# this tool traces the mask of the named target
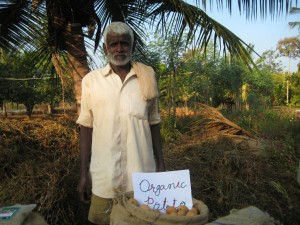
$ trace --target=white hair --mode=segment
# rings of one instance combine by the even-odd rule
[[[122,22],[112,22],[110,25],[105,28],[103,36],[104,36],[104,43],[107,44],[106,42],[107,40],[107,34],[109,33],[126,34],[130,35],[131,39],[131,43],[133,46],[134,36],[132,29],[126,24]]]

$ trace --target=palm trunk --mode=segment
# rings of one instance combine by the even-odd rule
[[[81,95],[81,83],[82,79],[89,71],[89,67],[87,61],[87,57],[86,48],[84,42],[84,38],[82,30],[80,24],[73,24],[73,25],[77,26],[76,33],[72,33],[74,26],[69,25],[67,30],[65,34],[66,46],[68,54],[69,66],[70,72],[73,79],[73,88],[76,101],[76,106],[78,115],[80,113]]]
[[[52,62],[57,73],[61,81],[62,89],[62,97],[63,111],[65,115],[65,91],[66,77],[68,70],[64,69],[63,65],[61,64],[59,55],[56,53],[52,53]]]

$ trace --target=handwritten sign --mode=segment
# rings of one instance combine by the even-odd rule
[[[134,198],[138,201],[140,205],[145,204],[149,206],[150,208],[157,209],[161,212],[165,212],[166,208],[170,206],[178,207],[180,205],[185,205],[189,208],[193,208],[190,179],[190,174],[189,170],[181,170],[177,171],[164,172],[150,173],[132,173],[134,193]]]

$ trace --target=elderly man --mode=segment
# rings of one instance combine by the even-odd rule
[[[158,110],[158,92],[154,72],[152,68],[141,63],[131,61],[134,45],[134,38],[133,31],[123,22],[113,22],[104,30],[104,42],[103,47],[108,63],[104,68],[93,70],[82,79],[82,94],[81,111],[77,123],[81,125],[80,132],[80,150],[81,164],[79,184],[77,190],[82,201],[88,201],[91,192],[91,202],[88,219],[94,224],[108,224],[112,205],[112,198],[116,197],[117,192],[133,191],[132,178],[132,172],[147,172],[164,171],[165,167],[160,138],[160,116]]]

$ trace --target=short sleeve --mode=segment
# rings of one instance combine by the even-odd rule
[[[82,88],[81,103],[81,107],[79,116],[76,122],[77,123],[83,126],[91,128],[93,127],[93,114],[91,109],[90,90],[90,80],[88,75],[82,79]]]
[[[158,99],[157,97],[155,98],[151,100],[150,99],[150,104],[148,114],[148,120],[150,125],[159,124],[161,121],[161,119],[158,106]]]

